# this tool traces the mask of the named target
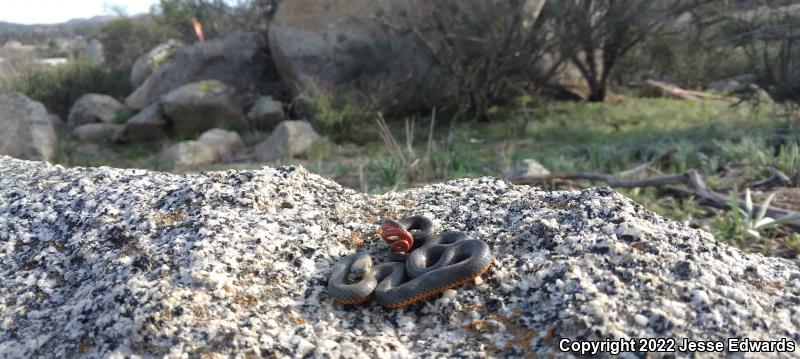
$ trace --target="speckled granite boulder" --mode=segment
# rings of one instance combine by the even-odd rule
[[[576,192],[547,192],[490,178],[456,181],[380,196],[355,193],[298,167],[176,175],[129,169],[59,167],[0,156],[0,357],[160,357],[164,356],[347,357],[520,357],[536,353],[557,353],[559,338],[596,340],[611,337],[662,337],[710,341],[742,336],[755,340],[800,340],[800,270],[790,261],[747,254],[714,241],[708,234],[659,217],[609,189],[600,188]],[[374,238],[375,222],[384,217],[395,217],[418,212],[435,218],[435,232],[453,228],[490,243],[495,256],[493,266],[480,280],[401,310],[387,310],[375,303],[351,308],[332,303],[325,288],[332,265],[342,256],[361,250],[385,253],[384,245]]]

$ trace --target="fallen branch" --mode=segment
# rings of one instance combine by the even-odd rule
[[[700,174],[695,170],[689,170],[684,173],[636,180],[623,180],[609,174],[591,173],[558,174],[542,176],[524,176],[508,179],[515,184],[529,184],[554,181],[555,180],[584,180],[600,182],[605,182],[608,186],[616,188],[635,188],[653,186],[659,187],[664,186],[668,191],[698,198],[706,205],[725,210],[731,210],[729,198],[716,192],[708,187]],[[766,209],[766,216],[776,219],[792,216],[798,216],[798,212],[771,206]],[[800,219],[786,223],[795,228],[800,228]],[[759,211],[761,206],[753,203],[753,211]],[[671,186],[679,184],[687,185],[687,189]],[[740,201],[740,207],[744,209],[744,201]]]

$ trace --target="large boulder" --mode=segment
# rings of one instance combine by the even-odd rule
[[[68,117],[68,124],[70,128],[74,128],[84,124],[90,123],[103,122],[110,123],[114,121],[117,116],[127,110],[125,106],[114,98],[110,96],[99,94],[87,94],[82,96],[73,104]]]
[[[127,121],[123,127],[114,138],[114,142],[145,142],[158,141],[168,137],[168,120],[163,116],[160,104],[157,103],[149,106],[132,117]]]
[[[444,66],[449,59],[438,59],[431,54],[431,50],[439,52],[445,43],[445,36],[437,29],[435,11],[450,11],[450,7],[458,7],[461,14],[469,14],[471,18],[483,19],[485,27],[497,19],[475,13],[484,0],[469,0],[454,2],[442,2],[419,0],[334,0],[321,3],[317,0],[284,0],[280,5],[269,27],[270,49],[279,73],[295,95],[314,90],[352,87],[383,107],[399,110],[406,110],[436,105],[457,93],[457,81]],[[544,0],[528,0],[524,9],[529,13],[528,20],[535,20],[544,3]],[[530,26],[533,21],[526,21],[521,26]],[[481,32],[472,27],[469,31]],[[466,38],[474,34],[464,34]]]
[[[246,128],[247,124],[241,110],[235,89],[219,81],[213,80],[208,80],[185,85],[169,93],[162,98],[161,105],[164,116],[170,121],[172,130],[178,134],[197,134],[212,128],[228,128],[232,126],[242,126]]]
[[[285,120],[283,108],[283,104],[269,96],[259,96],[256,100],[247,115],[248,120],[251,128],[256,130],[269,132],[273,130],[278,124]]]
[[[277,126],[267,139],[255,146],[255,156],[260,161],[269,161],[284,157],[293,157],[303,154],[308,147],[320,138],[309,123],[305,121],[284,121]]]
[[[34,101],[20,93],[0,93],[0,133],[0,154],[26,159],[37,160],[50,160],[55,154],[58,147],[58,139],[54,128],[51,122],[51,118],[46,109],[40,102]]]
[[[174,40],[170,40],[155,47],[146,53],[137,58],[131,69],[131,83],[136,87],[140,86],[156,69],[170,60],[180,45],[178,41]]]
[[[728,337],[756,344],[795,345],[800,339],[800,267],[791,261],[742,252],[716,240],[709,234],[655,214],[608,188],[550,192],[489,178],[453,181],[384,195],[357,193],[297,166],[179,175],[134,169],[68,168],[0,157],[0,245],[2,289],[0,293],[0,357],[23,358],[39,356],[82,357],[368,357],[554,357],[593,356],[559,350],[562,340],[607,343],[606,338],[663,338],[665,345],[675,339],[675,353],[650,353],[654,356],[696,357],[695,353],[678,351],[683,339],[728,342]],[[455,229],[488,243],[494,258],[488,271],[478,279],[402,309],[387,309],[374,302],[352,307],[334,303],[326,287],[333,265],[347,255],[368,250],[378,264],[388,259],[388,246],[373,234],[383,216],[425,214],[434,220],[434,236]],[[797,348],[793,353],[734,353],[744,357],[793,357]],[[724,351],[709,354],[722,358],[733,353]]]
[[[241,93],[252,91],[271,76],[266,41],[258,34],[240,33],[209,41],[196,43],[192,45],[177,49],[169,62],[157,68],[126,100],[126,104],[132,109],[142,109],[156,102],[164,95],[184,85],[204,80],[218,80],[234,86]]]
[[[219,129],[211,129],[202,134],[197,140],[183,141],[171,146],[163,151],[160,156],[159,161],[161,166],[170,169],[184,169],[221,162],[232,157],[236,151],[243,148],[244,144],[240,136],[236,132]]]

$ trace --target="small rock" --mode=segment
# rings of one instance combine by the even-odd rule
[[[315,132],[309,123],[305,121],[284,121],[276,127],[268,139],[255,146],[256,158],[260,161],[269,161],[283,157],[291,157],[303,154],[306,149],[315,141],[319,139],[319,135]]]
[[[256,101],[247,115],[251,128],[262,131],[272,131],[280,122],[284,121],[284,115],[282,103],[274,100],[268,96],[261,96]]]
[[[505,177],[509,179],[522,178],[533,178],[542,177],[550,175],[550,171],[534,159],[524,159],[517,164]]]
[[[163,116],[159,104],[155,104],[146,108],[128,120],[125,124],[120,132],[114,138],[114,142],[147,142],[161,140],[167,138],[167,121]]]
[[[112,140],[117,133],[122,130],[124,126],[122,125],[110,123],[88,123],[75,128],[72,132],[73,137],[74,137],[81,141],[91,141]]]
[[[88,94],[79,98],[74,104],[70,111],[68,118],[68,124],[72,129],[84,124],[100,122],[112,123],[118,115],[126,110],[124,105],[112,97],[100,94]]]
[[[160,156],[159,161],[162,166],[173,169],[184,169],[199,166],[207,165],[223,161],[227,158],[231,157],[236,150],[243,148],[244,144],[239,136],[236,132],[217,129],[211,129],[203,134],[195,141],[184,141],[176,144],[164,150]]]

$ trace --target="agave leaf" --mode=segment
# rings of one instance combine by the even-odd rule
[[[757,231],[752,229],[748,229],[747,228],[746,233],[753,237],[757,239],[760,238],[760,233]]]
[[[764,218],[769,207],[770,202],[771,202],[775,195],[773,191],[767,198],[763,203],[756,216],[755,219],[757,222],[763,218]]]
[[[758,229],[763,228],[772,224],[775,223],[775,219],[774,219],[770,217],[766,217],[760,219],[756,221],[754,226],[751,228],[756,229]]]
[[[753,206],[751,194],[749,188],[745,188],[745,207],[748,217],[752,217],[753,211]]]

